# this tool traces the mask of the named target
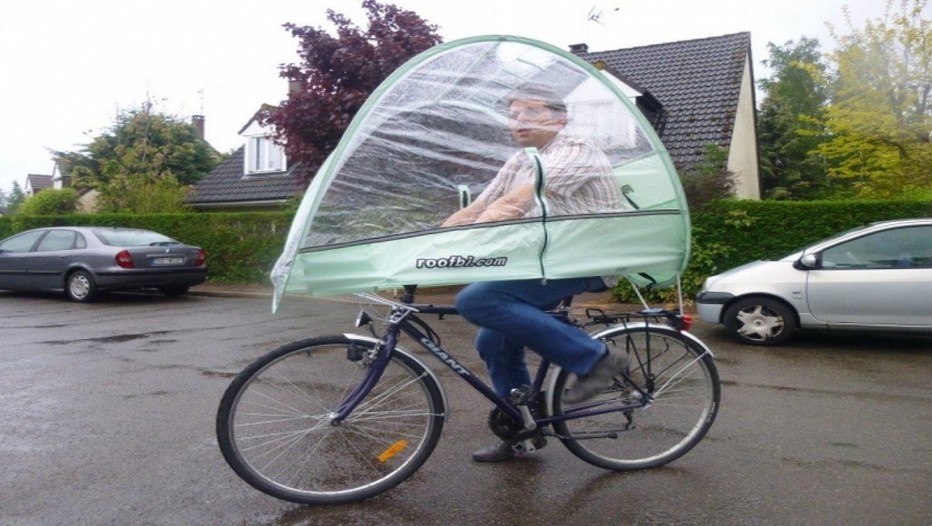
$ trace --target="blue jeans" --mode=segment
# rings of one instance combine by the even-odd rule
[[[585,292],[605,290],[605,283],[598,277],[549,280],[545,283],[538,279],[528,280],[473,283],[464,288],[456,297],[455,304],[460,314],[467,320],[480,327],[476,340],[476,346],[489,371],[494,389],[499,396],[507,397],[513,388],[532,384],[525,360],[524,347],[528,347],[549,361],[577,374],[587,374],[605,353],[605,347],[602,342],[592,339],[584,332],[543,312],[557,306],[563,298]]]

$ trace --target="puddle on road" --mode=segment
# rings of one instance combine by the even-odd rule
[[[232,378],[239,374],[239,371],[233,372],[222,371],[206,370],[201,370],[200,373],[205,376],[209,377]]]
[[[89,338],[73,340],[56,340],[41,342],[49,345],[69,345],[81,342],[102,343],[122,343],[147,338],[153,336],[168,334],[171,331],[152,331],[154,332],[131,334],[125,334],[102,337],[94,338]]]

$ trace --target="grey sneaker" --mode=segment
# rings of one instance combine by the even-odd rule
[[[596,364],[590,372],[585,375],[579,376],[573,386],[564,392],[562,400],[567,403],[573,404],[588,400],[610,385],[613,377],[627,369],[630,364],[630,359],[627,354],[617,349],[611,348]]]

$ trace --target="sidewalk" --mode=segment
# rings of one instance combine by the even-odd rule
[[[264,298],[271,299],[273,294],[273,287],[270,285],[235,285],[205,282],[190,289],[188,294],[199,296],[232,297],[255,298]]]

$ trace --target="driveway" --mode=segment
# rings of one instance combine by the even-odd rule
[[[115,293],[108,301],[86,305],[68,303],[53,295],[0,294],[0,523],[5,525],[104,524],[202,525],[419,524],[523,525],[528,524],[747,524],[932,525],[932,445],[932,339],[812,335],[780,350],[745,347],[727,341],[719,328],[699,323],[693,332],[713,347],[724,384],[721,412],[708,437],[685,457],[662,469],[622,474],[605,472],[573,457],[556,440],[531,458],[494,465],[473,464],[468,453],[492,440],[483,423],[489,405],[445,370],[441,373],[453,410],[436,453],[413,478],[385,494],[362,503],[312,509],[267,497],[242,482],[225,464],[217,448],[213,429],[216,404],[233,375],[260,353],[305,336],[349,331],[357,308],[354,304],[292,299],[274,317],[265,298],[197,296],[173,298]],[[471,347],[472,329],[454,316],[433,324],[447,347],[477,371],[483,370]]]

